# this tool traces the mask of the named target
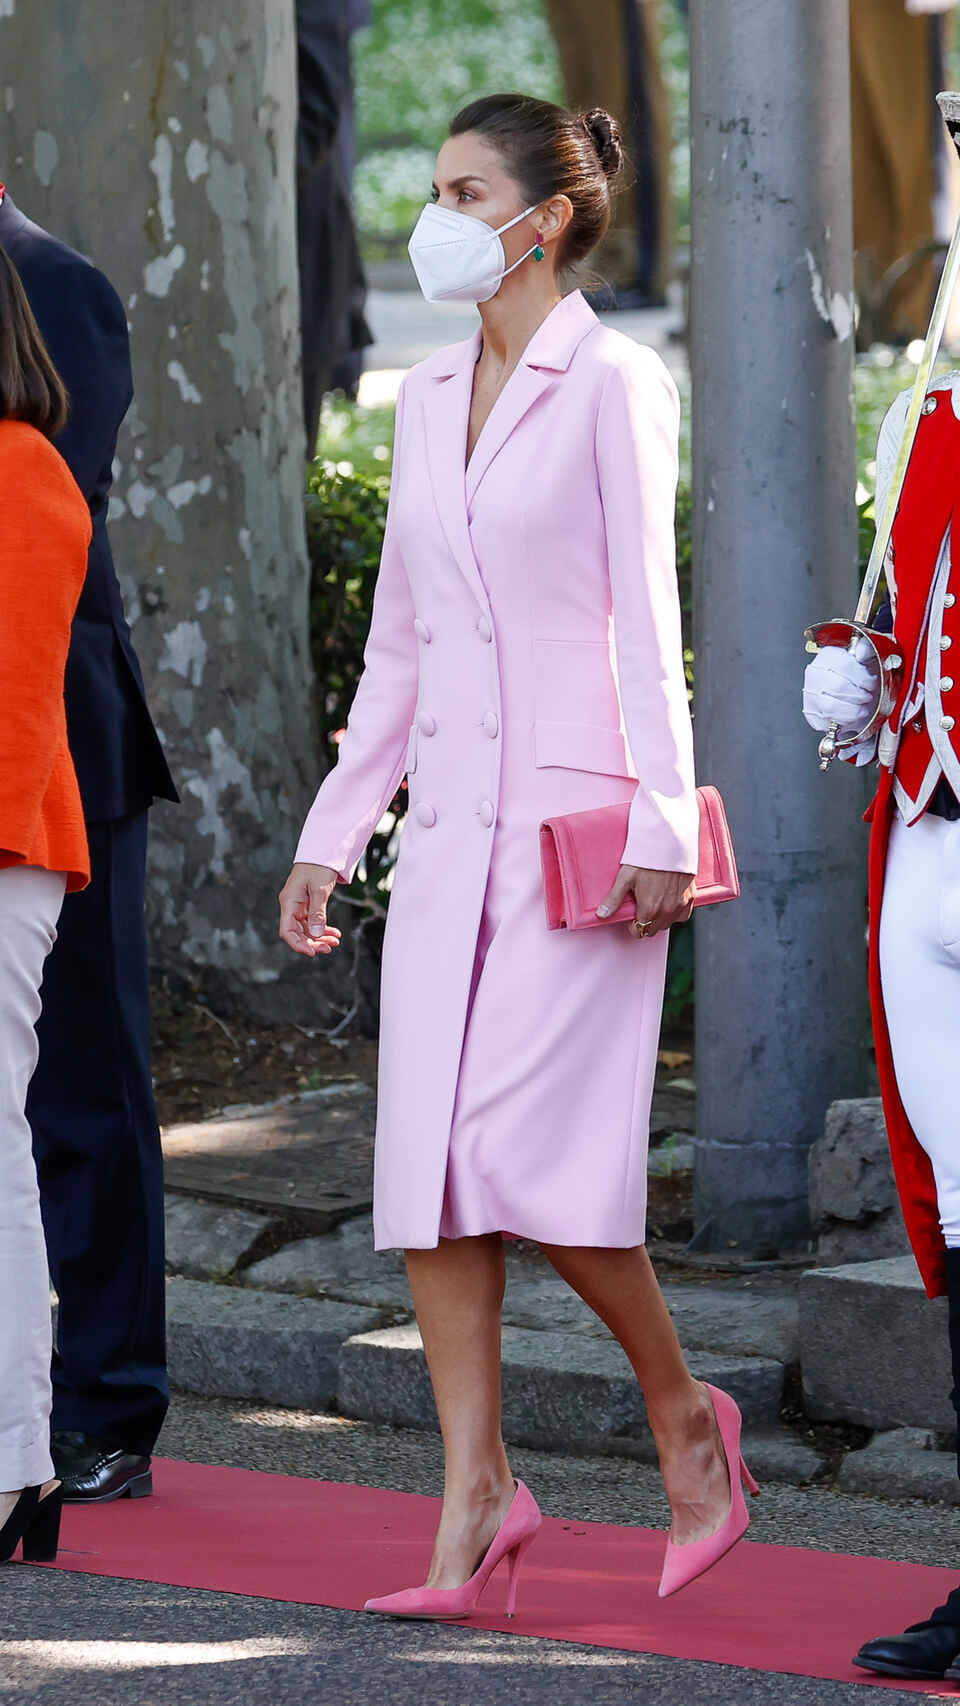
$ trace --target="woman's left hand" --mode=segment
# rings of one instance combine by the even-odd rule
[[[624,926],[637,938],[647,939],[674,925],[685,922],[691,917],[696,891],[696,880],[692,874],[652,870],[624,864],[620,868],[613,886],[597,910],[598,917],[606,917],[617,910],[631,891],[636,901],[636,917]]]

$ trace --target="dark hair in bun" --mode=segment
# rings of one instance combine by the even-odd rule
[[[559,267],[570,267],[588,255],[604,235],[610,219],[613,180],[624,162],[618,122],[601,108],[580,116],[552,103],[519,94],[499,94],[476,99],[457,113],[450,124],[450,136],[476,133],[497,149],[527,204],[532,206],[556,194],[566,195],[574,210],[558,258]]]
[[[604,175],[609,179],[616,177],[622,169],[624,157],[619,124],[615,118],[602,108],[595,108],[582,115],[582,121],[592,140]]]

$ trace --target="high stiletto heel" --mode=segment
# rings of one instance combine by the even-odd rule
[[[515,1494],[508,1513],[469,1580],[460,1587],[452,1589],[414,1588],[367,1600],[364,1611],[400,1617],[436,1620],[452,1620],[467,1617],[475,1610],[484,1588],[500,1562],[507,1558],[509,1569],[506,1616],[515,1616],[520,1564],[541,1525],[542,1517],[534,1498],[522,1481],[517,1481]]]
[[[22,1557],[25,1562],[53,1562],[57,1555],[63,1499],[63,1485],[59,1485],[42,1499],[40,1486],[26,1488],[21,1492],[14,1508],[0,1532],[0,1563],[9,1561],[22,1541]]]
[[[31,1524],[22,1537],[22,1561],[34,1563],[55,1561],[58,1550],[64,1494],[62,1485],[39,1500]]]
[[[525,1554],[535,1538],[534,1534],[519,1543],[508,1555],[508,1588],[505,1611],[506,1617],[511,1618],[515,1617],[519,1582],[519,1568]]]
[[[679,1546],[668,1537],[662,1574],[658,1592],[661,1599],[675,1593],[711,1568],[743,1537],[749,1526],[749,1517],[743,1493],[744,1484],[753,1496],[761,1491],[743,1459],[740,1447],[742,1418],[738,1407],[732,1398],[720,1389],[704,1383],[712,1401],[727,1465],[730,1484],[730,1508],[727,1516],[715,1532],[703,1540]]]

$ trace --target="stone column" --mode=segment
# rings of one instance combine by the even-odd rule
[[[701,1247],[776,1250],[797,1245],[808,1235],[807,1154],[832,1100],[862,1092],[866,1067],[865,833],[857,818],[864,788],[845,765],[824,778],[817,769],[816,739],[801,720],[802,628],[813,619],[851,612],[857,593],[854,440],[851,402],[853,337],[847,0],[695,0],[691,8],[692,112],[692,317],[696,715],[699,777],[723,789],[744,879],[742,902],[699,914],[697,928],[697,1044],[698,1112],[695,1213]]]
[[[293,162],[297,88],[294,7],[288,0],[157,0],[148,6],[76,0],[0,0],[0,168],[22,210],[96,261],[127,304],[137,397],[122,431],[115,470],[111,538],[148,695],[182,796],[182,805],[153,811],[149,913],[154,959],[253,1009],[286,1011],[308,996],[293,958],[276,940],[276,894],[292,855],[303,809],[316,783],[308,635],[308,582],[302,500],[305,449],[301,414]]]

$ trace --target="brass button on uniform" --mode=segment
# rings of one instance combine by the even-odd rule
[[[952,730],[954,726],[955,720],[952,716],[947,715],[940,719],[940,728],[948,732]]]
[[[944,651],[948,650],[952,644],[952,640],[949,636],[943,635],[940,640],[940,649]]]
[[[947,692],[953,689],[954,685],[954,681],[952,677],[948,676],[944,676],[940,680],[939,685],[941,692]]]
[[[946,608],[952,608],[956,602],[956,595],[949,591],[944,597],[943,603]]]

